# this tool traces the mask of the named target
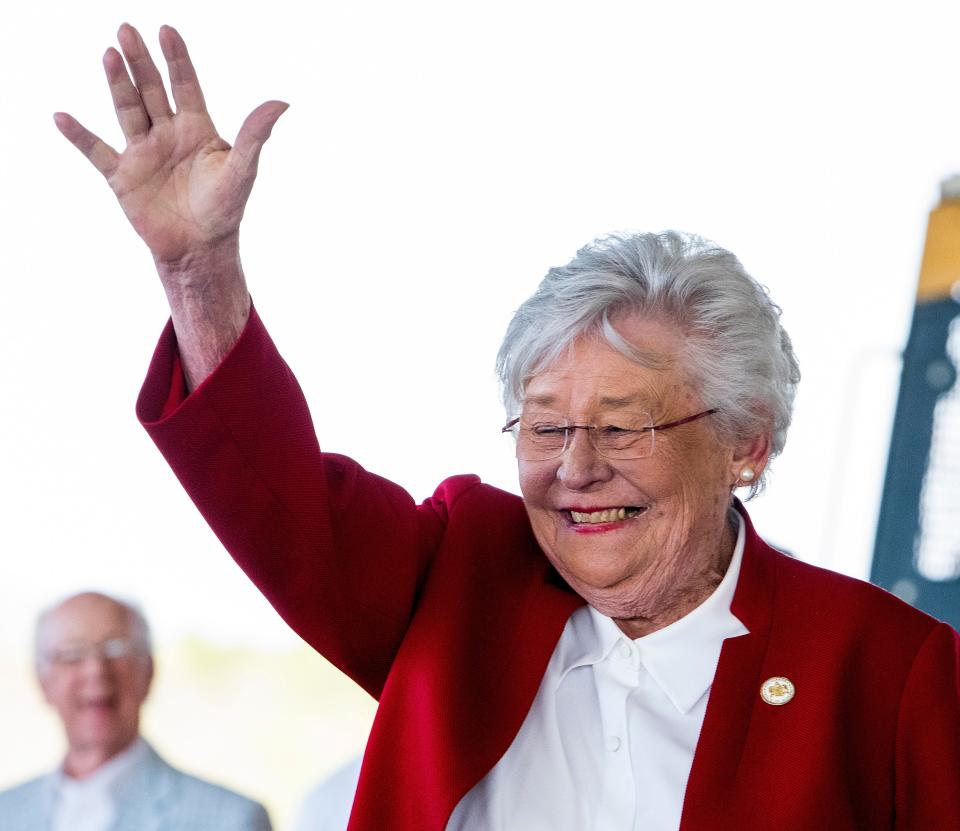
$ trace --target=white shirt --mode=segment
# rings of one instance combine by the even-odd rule
[[[72,779],[61,771],[56,786],[56,796],[54,805],[52,831],[107,831],[115,820],[117,807],[117,795],[128,776],[147,755],[148,747],[142,738],[137,738],[130,746],[82,779]]]
[[[749,632],[729,610],[739,575],[745,539],[744,522],[737,513],[738,537],[728,571],[716,589],[703,603],[681,619],[646,636],[631,641],[612,620],[588,606],[573,612],[556,646],[530,711],[509,749],[484,778],[461,799],[447,826],[448,831],[675,831],[679,827],[684,795],[723,641]]]

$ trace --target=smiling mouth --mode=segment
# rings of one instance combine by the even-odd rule
[[[648,509],[644,506],[626,506],[617,508],[609,508],[597,511],[585,512],[570,510],[565,511],[574,525],[593,525],[623,521],[638,516]]]
[[[81,709],[88,712],[99,712],[108,711],[114,709],[116,702],[114,696],[110,695],[98,695],[94,696],[89,696],[81,700],[79,703]]]

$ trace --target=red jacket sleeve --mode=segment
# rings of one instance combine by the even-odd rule
[[[137,404],[138,417],[217,536],[292,629],[377,698],[411,617],[418,590],[443,531],[447,511],[441,496],[418,507],[401,487],[369,473],[346,457],[321,453],[301,388],[272,342],[254,310],[243,333],[221,365],[189,397],[184,394],[172,325],[162,335]]]
[[[960,828],[960,636],[944,623],[933,629],[918,652],[904,688],[898,721],[896,763],[896,815],[895,828],[899,831],[919,831],[937,828]],[[870,690],[864,690],[862,695],[870,695]]]

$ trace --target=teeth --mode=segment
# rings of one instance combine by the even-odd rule
[[[571,517],[575,523],[597,524],[617,521],[621,521],[638,514],[643,509],[622,507],[607,509],[600,511],[586,513],[575,511],[570,511]]]

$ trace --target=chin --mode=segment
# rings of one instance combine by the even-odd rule
[[[121,748],[129,741],[128,732],[120,725],[115,722],[102,719],[94,723],[87,724],[80,732],[79,738],[85,746],[102,748],[112,753]]]
[[[553,565],[568,584],[591,605],[601,611],[603,606],[617,603],[618,599],[629,593],[629,589],[625,585],[630,579],[631,575],[622,568],[598,567],[593,566],[570,569],[566,564],[570,561],[559,558],[549,557]]]

